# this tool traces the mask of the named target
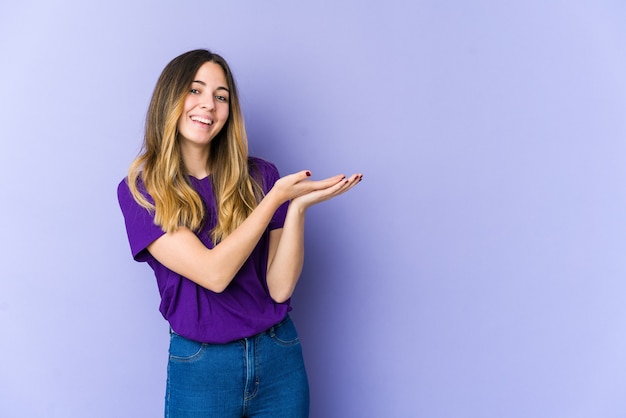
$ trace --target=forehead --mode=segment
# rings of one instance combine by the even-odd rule
[[[213,62],[205,62],[198,70],[194,78],[194,81],[200,81],[206,84],[214,87],[219,86],[227,87],[227,83],[224,71],[220,65]]]

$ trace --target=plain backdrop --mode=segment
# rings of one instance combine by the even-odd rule
[[[227,57],[238,80],[253,154],[273,161],[283,174],[310,168],[315,178],[341,173],[364,172],[364,181],[348,194],[312,209],[307,218],[306,265],[293,304],[311,383],[312,417],[537,418],[616,418],[626,416],[626,117],[626,2],[605,0],[527,0],[251,1],[62,1],[25,0],[0,3],[0,263],[0,416],[8,418],[162,417],[169,328],[158,312],[159,295],[150,268],[132,261],[115,191],[140,146],[147,104],[160,71],[172,58],[192,48],[209,48]]]

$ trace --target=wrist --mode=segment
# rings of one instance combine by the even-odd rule
[[[294,212],[298,214],[303,215],[306,213],[307,206],[301,203],[302,202],[298,199],[293,199],[295,200],[290,201],[288,209],[290,212]]]
[[[270,189],[270,191],[263,197],[262,202],[264,202],[269,205],[270,205],[276,209],[281,205],[289,199],[280,196],[280,193],[276,193],[275,189]]]

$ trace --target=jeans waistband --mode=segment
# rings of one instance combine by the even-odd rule
[[[231,342],[241,341],[259,336],[265,334],[273,335],[275,330],[286,323],[290,320],[290,318],[289,314],[286,314],[284,318],[279,322],[269,328],[268,329],[257,334],[232,341]],[[175,332],[170,325],[169,329],[169,333],[172,334],[180,335]]]

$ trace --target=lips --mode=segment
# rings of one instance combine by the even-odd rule
[[[190,120],[191,119],[193,121],[202,123],[209,126],[213,124],[213,120],[211,120],[211,119],[199,116],[191,116]]]

